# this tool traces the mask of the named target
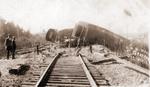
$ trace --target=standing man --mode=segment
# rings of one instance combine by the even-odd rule
[[[15,57],[16,45],[15,36],[13,36],[12,39],[12,59],[15,59]]]
[[[39,55],[39,45],[38,43],[36,47],[37,49],[37,55]]]
[[[12,43],[9,33],[8,36],[5,40],[4,44],[5,46],[6,51],[7,49],[7,59],[9,59],[9,55],[11,51],[12,47],[11,43]]]
[[[89,49],[91,54],[92,53],[93,53],[92,49],[92,45],[90,43]]]

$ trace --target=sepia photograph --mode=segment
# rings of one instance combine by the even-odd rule
[[[150,87],[150,68],[149,49],[150,37],[149,33],[150,29],[150,0],[0,0],[0,87]]]

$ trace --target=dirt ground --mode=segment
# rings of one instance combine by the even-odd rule
[[[40,64],[44,63],[48,63],[52,61],[50,60],[59,52],[63,50],[61,49],[56,49],[54,48],[56,46],[51,47],[50,49],[48,48],[44,51],[40,52],[40,53],[38,56],[36,52],[34,52],[26,54],[20,55],[16,55],[16,58],[15,59],[11,59],[11,56],[10,59],[6,59],[6,57],[1,57],[0,60],[0,74],[1,72],[0,79],[0,87],[21,87],[22,82],[28,79],[30,79],[31,75],[31,73],[35,70],[39,69]],[[9,72],[10,69],[16,69],[21,65],[23,64],[31,66],[30,67],[30,69],[23,75],[11,75]],[[44,70],[41,70],[41,74],[42,74]]]
[[[0,61],[0,69],[1,73],[0,82],[0,87],[19,87],[22,80],[22,77],[25,77],[22,75],[18,76],[14,75],[10,75],[9,73],[9,69],[13,68],[17,68],[20,64],[25,64],[27,61],[26,56],[27,58],[27,55],[23,55],[21,56],[17,56],[16,59],[11,60],[13,59],[11,59],[7,60],[4,56]]]
[[[109,82],[112,85],[110,86],[117,87],[115,86],[120,87],[150,87],[150,83],[149,76],[146,75],[142,73],[136,71],[132,69],[126,67],[121,63],[114,60],[110,58],[108,57],[110,56],[106,57],[104,55],[111,50],[107,49],[106,49],[102,52],[101,52],[97,50],[105,47],[99,46],[94,47],[97,49],[93,50],[93,53],[91,53],[89,52],[89,48],[83,48],[81,52],[85,56],[86,56],[91,63],[95,62],[97,62],[93,64],[99,72],[101,72],[104,76]],[[113,57],[113,54],[112,55]]]
[[[0,70],[1,74],[0,81],[0,87],[21,87],[21,83],[26,79],[23,78],[28,78],[31,76],[30,73],[28,73],[24,75],[10,75],[8,72],[9,69],[18,67],[21,64],[26,64],[30,65],[30,70],[27,72],[32,72],[33,70],[38,68],[38,64],[43,63],[47,63],[51,61],[51,58],[55,56],[58,52],[62,52],[63,51],[70,54],[75,55],[75,51],[76,52],[74,48],[58,48],[60,49],[55,49],[55,52],[54,49],[50,51],[48,50],[42,52],[41,54],[37,55],[35,52],[27,54],[17,56],[15,60],[10,59],[8,60],[4,58],[1,58],[0,63]],[[102,63],[93,64],[99,72],[101,72],[109,82],[110,83],[112,87],[150,87],[149,77],[143,74],[125,67],[122,64],[112,60],[108,60],[110,61],[100,62]],[[88,58],[89,61],[98,61],[102,59],[106,59],[109,57],[104,57],[104,53],[108,51],[109,51],[106,47],[104,51],[105,52],[100,52],[99,50],[94,50],[92,54],[90,52],[89,54],[89,49],[85,47],[86,48],[82,48],[81,53]],[[104,48],[101,46],[96,46],[97,49],[99,49]],[[97,53],[98,51],[98,55]]]
[[[21,85],[22,81],[23,81],[27,78],[31,76],[29,72],[31,72],[35,69],[39,68],[38,65],[44,62],[44,63],[49,62],[50,62],[50,58],[46,58],[46,54],[50,54],[51,53],[46,53],[49,51],[44,51],[43,54],[41,53],[38,55],[35,53],[34,52],[32,53],[21,55],[15,57],[17,58],[12,60],[12,59],[7,60],[6,58],[2,58],[0,61],[0,69],[1,73],[0,82],[0,87],[21,87]],[[12,75],[9,73],[9,69],[15,69],[19,67],[19,65],[22,65],[20,64],[30,65],[30,68],[25,75]],[[54,56],[55,54],[51,55],[47,55],[50,57]]]

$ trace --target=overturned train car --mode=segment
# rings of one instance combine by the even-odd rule
[[[57,29],[49,29],[46,35],[46,40],[48,41],[55,42],[57,40],[58,34],[56,30]]]
[[[74,47],[76,44],[75,40],[72,36],[72,34],[73,28],[67,28],[69,29],[65,29],[58,31],[54,29],[49,29],[46,35],[46,40],[49,41],[53,42],[57,42],[61,45],[63,45],[63,47],[67,47],[70,46]]]
[[[145,50],[143,54],[147,56],[148,56],[148,50],[147,45],[145,48],[142,44],[141,47],[139,44],[131,42],[131,41],[123,37],[112,32],[107,30],[107,29],[91,24],[84,22],[80,22],[76,24],[74,28],[66,29],[65,29],[58,31],[54,29],[49,29],[46,35],[46,40],[53,42],[61,42],[59,43],[64,44],[65,47],[68,47],[68,45],[72,47],[81,46],[85,45],[83,46],[94,44],[98,44],[103,45],[110,49],[110,50],[115,51],[122,54],[123,53],[126,51],[129,51],[131,53],[136,50],[137,51],[141,51],[141,49],[143,49]]]
[[[80,22],[76,24],[74,28],[59,30],[61,31],[57,31],[54,29],[49,29],[46,35],[46,40],[48,41],[55,42],[57,41],[61,43],[65,44],[65,46],[71,45],[69,46],[76,47],[78,45],[84,45],[84,46],[92,44],[99,44],[103,45],[107,47],[113,51],[121,51],[126,48],[126,46],[130,44],[130,41],[127,39],[112,32],[108,31],[108,30],[101,27],[99,27],[95,25],[84,22]]]
[[[113,51],[124,51],[121,49],[125,49],[127,45],[131,44],[129,43],[131,42],[127,39],[112,32],[108,31],[108,30],[101,27],[99,27],[95,25],[83,22],[79,22],[78,25],[77,23],[72,33],[72,36],[81,40],[79,40],[80,42],[80,44],[84,45],[95,44],[99,44],[103,45],[107,47]]]

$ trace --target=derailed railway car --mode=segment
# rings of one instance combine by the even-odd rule
[[[71,47],[75,46],[76,42],[74,42],[75,40],[76,39],[72,38],[72,34],[73,28],[69,28],[67,29],[63,29],[59,31],[57,31],[54,29],[49,29],[46,35],[46,40],[48,41],[55,42],[59,42],[60,45],[64,47],[66,47],[71,46]]]
[[[58,39],[60,42],[64,42],[66,39],[70,39],[72,34],[73,28],[67,28],[69,29],[65,29],[58,31]]]
[[[58,40],[61,46],[64,47],[75,47],[76,46],[76,42],[74,41],[76,41],[72,36],[72,34],[73,28],[67,28],[69,29],[65,29],[58,31]]]
[[[55,29],[49,29],[46,35],[46,40],[48,41],[55,42],[57,40],[58,36],[57,30]]]
[[[76,38],[80,39],[78,43],[81,45],[97,44],[99,44],[103,45],[107,47],[113,51],[124,51],[121,49],[126,49],[126,46],[130,44],[130,41],[127,39],[112,32],[111,32],[104,28],[91,24],[84,22],[80,22],[77,24],[76,25],[72,33],[72,36]]]

